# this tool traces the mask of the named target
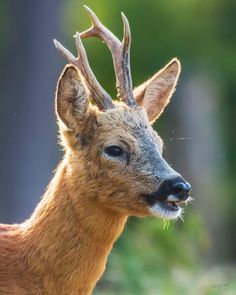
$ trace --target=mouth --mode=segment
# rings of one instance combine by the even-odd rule
[[[184,202],[176,201],[162,201],[158,203],[160,203],[160,207],[161,206],[165,209],[171,211],[179,211],[177,210],[181,209],[181,204]]]
[[[166,200],[158,201],[157,201],[154,203],[149,205],[149,210],[153,216],[155,216],[168,220],[175,219],[179,217],[181,217],[181,215],[183,212],[183,206],[185,206],[191,198],[189,196],[185,201],[179,200],[178,199],[178,198],[172,195],[169,195]]]

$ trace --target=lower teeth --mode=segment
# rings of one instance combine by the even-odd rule
[[[177,208],[179,206],[174,202],[168,202],[170,206]]]

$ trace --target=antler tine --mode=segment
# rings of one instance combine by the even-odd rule
[[[121,62],[122,62],[122,66],[124,73],[124,80],[123,82],[125,86],[126,92],[127,93],[123,93],[123,97],[125,95],[128,97],[125,99],[129,100],[130,105],[136,105],[136,102],[133,95],[133,89],[131,73],[130,62],[130,57],[131,37],[131,33],[129,24],[128,20],[123,12],[121,14],[122,18],[124,31],[123,35],[122,46],[122,54],[121,52],[122,57]]]
[[[84,5],[84,7],[86,10],[92,22],[92,27],[85,31],[81,33],[80,32],[80,37],[83,38],[95,37],[99,37],[106,43],[110,50],[114,50],[116,52],[119,48],[121,45],[121,43],[119,39],[110,31],[104,26],[94,12],[88,6]]]
[[[116,76],[116,82],[118,93],[121,99],[125,101],[128,105],[133,106],[137,104],[133,96],[131,75],[130,64],[130,51],[131,35],[128,20],[122,12],[122,17],[124,28],[124,37],[122,43],[120,41],[114,34],[103,25],[96,15],[88,6],[84,5],[84,6],[88,13],[92,22],[92,27],[89,29],[81,33],[80,36],[82,38],[94,37],[98,37],[102,39],[107,45],[111,52]]]
[[[68,61],[70,63],[75,66],[78,70],[84,83],[87,87],[87,88],[90,93],[91,97],[97,105],[100,110],[104,111],[115,107],[109,94],[101,87],[93,73],[90,67],[88,60],[87,55],[81,40],[78,31],[75,36],[77,52],[78,56],[77,58],[59,42],[54,39],[54,44],[57,49]]]
[[[86,52],[81,40],[80,35],[77,31],[75,38],[76,40],[76,46],[78,54],[78,61],[77,63],[80,68],[81,74],[82,72],[82,77],[84,77],[84,81],[87,85],[90,92],[92,99],[93,97],[100,110],[104,110],[113,108],[115,107],[109,94],[101,87],[93,73],[88,62],[88,60]]]
[[[69,62],[70,63],[74,65],[76,65],[77,60],[76,59],[74,55],[68,50],[58,41],[55,38],[54,41],[53,39],[54,43],[54,44],[56,48]]]

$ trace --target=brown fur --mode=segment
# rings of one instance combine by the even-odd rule
[[[162,141],[149,124],[148,119],[149,110],[141,107],[130,108],[122,103],[117,103],[117,108],[106,112],[101,112],[89,102],[88,94],[75,68],[67,65],[60,78],[57,91],[56,108],[62,144],[65,150],[65,155],[43,197],[30,218],[21,225],[0,225],[0,294],[38,295],[45,294],[71,294],[90,295],[96,283],[104,271],[107,259],[114,243],[121,233],[129,215],[142,216],[151,216],[147,203],[140,197],[142,193],[151,192],[158,186],[155,170],[174,172],[161,157]],[[151,121],[163,111],[175,86],[179,71],[178,62],[174,62],[176,70],[174,79],[171,88],[167,79],[161,75],[162,86],[156,98],[156,107],[151,113]],[[127,153],[126,160],[116,161],[109,159],[104,153],[104,147],[110,144],[119,144]],[[145,94],[139,94],[139,100],[145,101]],[[159,106],[157,97],[161,98]],[[150,84],[145,83],[144,89]]]

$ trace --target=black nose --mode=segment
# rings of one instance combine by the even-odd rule
[[[165,201],[169,198],[168,197],[172,195],[179,199],[179,201],[184,201],[188,199],[190,193],[191,187],[191,185],[180,176],[177,177],[168,179],[167,179],[162,182],[158,190],[146,195],[142,195],[144,196],[146,201],[151,205],[155,204],[156,201]]]
[[[169,183],[169,187],[171,194],[175,195],[176,196],[181,200],[186,200],[189,196],[190,191],[191,189],[191,185],[186,181],[180,177],[175,178],[168,181]]]
[[[191,189],[191,185],[188,182],[184,181],[179,181],[175,183],[172,186],[173,195],[174,194],[176,195],[189,194]]]
[[[179,176],[177,177],[164,180],[158,190],[155,194],[158,199],[161,200],[165,200],[168,196],[172,195],[176,197],[180,200],[183,201],[187,199],[188,199],[191,188],[191,185],[181,177]]]

